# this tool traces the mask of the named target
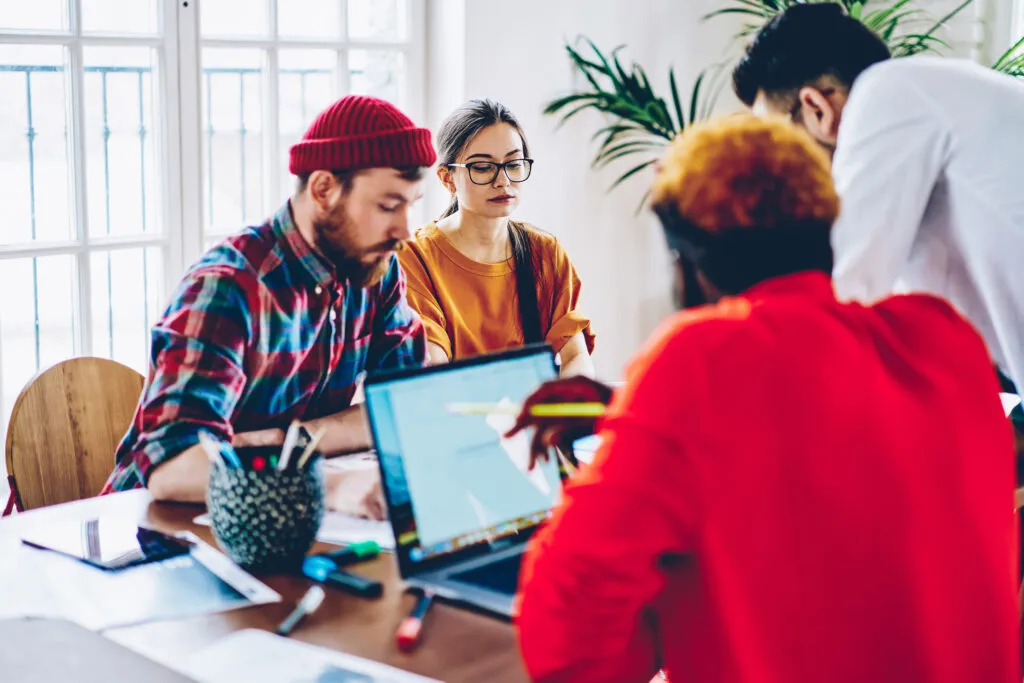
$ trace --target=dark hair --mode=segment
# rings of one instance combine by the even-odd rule
[[[811,84],[824,76],[832,76],[848,89],[862,72],[872,65],[892,57],[889,48],[883,40],[860,21],[848,15],[840,4],[829,2],[800,4],[792,6],[766,24],[758,33],[733,71],[732,77],[734,92],[741,101],[750,107],[761,90],[774,99],[794,94],[802,87]]]
[[[330,171],[342,186],[343,191],[349,190],[354,179],[361,173],[369,169],[345,169],[345,170]],[[427,167],[417,166],[396,168],[402,179],[410,181],[417,181],[423,179],[428,169]],[[296,192],[300,193],[306,189],[311,173],[305,173],[297,176],[297,183]]]
[[[806,220],[762,230],[745,227],[727,228],[712,232],[702,229],[681,216],[670,202],[653,207],[663,226],[669,247],[678,254],[684,265],[686,308],[705,303],[696,280],[698,270],[723,293],[729,295],[738,294],[763,281],[776,277],[804,271],[820,271],[830,275],[833,267],[833,253],[830,242],[831,222],[823,220]]]
[[[529,157],[527,139],[516,117],[505,105],[491,99],[473,99],[459,107],[446,118],[439,128],[436,138],[439,166],[444,167],[455,163],[459,154],[463,152],[471,140],[482,130],[493,125],[504,123],[513,127],[521,138],[524,157]],[[541,324],[537,286],[539,266],[536,262],[528,232],[524,225],[509,220],[508,230],[515,268],[518,303],[524,339],[527,344],[542,341],[544,337]],[[453,196],[452,201],[439,218],[445,218],[455,213],[459,207],[457,198]]]

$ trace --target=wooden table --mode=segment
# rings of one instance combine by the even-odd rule
[[[414,604],[414,596],[404,593],[393,556],[387,552],[373,561],[353,566],[353,570],[384,582],[384,597],[374,600],[362,599],[325,586],[327,599],[317,612],[303,620],[290,636],[294,639],[353,654],[448,682],[475,681],[518,683],[528,681],[510,624],[439,602],[431,607],[418,648],[408,655],[395,648],[395,629]],[[24,604],[43,612],[57,609],[39,581],[27,575],[26,567],[39,560],[38,551],[24,546],[19,539],[24,530],[54,521],[110,515],[141,520],[163,531],[190,530],[212,544],[209,528],[194,525],[191,520],[202,512],[202,506],[154,503],[146,491],[133,491],[22,513],[0,520],[0,606],[14,596]],[[105,636],[165,665],[180,661],[220,637],[243,628],[273,630],[291,610],[310,584],[306,578],[280,575],[259,577],[282,596],[283,602],[190,619],[159,622],[104,631]]]

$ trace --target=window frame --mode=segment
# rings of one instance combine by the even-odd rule
[[[342,39],[295,39],[279,37],[277,17],[278,4],[287,0],[260,0],[268,5],[269,37],[205,37],[201,35],[199,0],[177,0],[180,62],[179,105],[180,109],[182,168],[203,169],[203,113],[202,52],[204,48],[249,48],[265,51],[263,107],[263,215],[270,215],[290,194],[291,188],[281,187],[278,163],[279,118],[278,99],[280,50],[301,49],[328,50],[337,53],[336,89],[341,93],[350,92],[348,56],[352,49],[385,50],[404,54],[405,77],[403,110],[415,121],[423,121],[425,112],[426,40],[426,0],[405,0],[407,33],[403,40],[375,40],[353,39],[347,33],[348,0],[339,0]],[[184,234],[182,246],[182,267],[194,262],[204,252],[209,241],[223,235],[223,231],[207,232],[205,228],[203,183],[206,179],[201,172],[182,179],[182,223]]]
[[[187,268],[205,252],[208,239],[204,226],[203,120],[202,103],[202,51],[204,47],[252,47],[265,49],[269,68],[264,71],[263,210],[268,216],[291,191],[280,186],[276,55],[280,49],[329,49],[339,54],[337,92],[349,92],[347,60],[350,49],[382,49],[404,53],[404,109],[415,121],[422,121],[425,110],[426,40],[426,0],[406,0],[406,34],[403,40],[351,40],[345,31],[343,40],[279,39],[276,34],[278,2],[283,0],[259,0],[267,3],[271,29],[270,38],[203,38],[200,32],[200,0],[158,0],[157,34],[146,35],[83,32],[82,0],[64,0],[68,23],[65,31],[0,30],[0,43],[61,46],[65,51],[65,109],[68,171],[70,187],[70,239],[60,242],[0,244],[0,268],[8,260],[69,254],[76,267],[72,297],[73,356],[108,355],[94,347],[94,324],[99,313],[93,298],[91,255],[108,251],[154,247],[163,250],[158,295],[161,310]],[[144,47],[154,51],[152,86],[154,114],[152,136],[160,177],[155,187],[161,231],[149,234],[102,236],[89,234],[89,191],[87,187],[87,139],[85,89],[85,47]],[[4,368],[0,352],[0,442],[4,437],[11,405],[6,405],[3,390]],[[342,22],[348,17],[348,0],[339,0]],[[47,369],[42,362],[36,372]]]
[[[160,284],[165,295],[175,274],[168,261],[174,249],[175,200],[174,174],[166,171],[178,167],[176,144],[170,144],[177,134],[177,108],[163,105],[156,129],[151,132],[156,142],[156,160],[165,167],[159,186],[163,232],[142,235],[120,236],[90,236],[88,222],[88,193],[86,183],[86,155],[84,81],[85,77],[84,49],[91,46],[148,48],[156,52],[154,86],[158,106],[172,102],[178,91],[175,70],[167,67],[176,56],[176,41],[169,31],[167,10],[177,4],[174,0],[164,3],[157,34],[133,36],[118,34],[82,33],[81,0],[68,0],[68,32],[1,31],[0,40],[5,44],[58,46],[67,51],[65,86],[67,101],[65,116],[68,134],[67,148],[72,196],[71,235],[69,240],[38,243],[26,242],[0,245],[0,263],[7,260],[70,254],[75,260],[76,286],[73,298],[74,312],[74,347],[76,355],[93,355],[92,325],[93,309],[90,255],[99,251],[153,247],[164,248],[164,281]],[[5,408],[0,395],[0,414],[6,414]],[[0,362],[0,387],[3,369]]]

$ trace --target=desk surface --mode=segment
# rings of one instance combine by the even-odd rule
[[[325,602],[316,613],[303,620],[291,635],[294,639],[363,657],[452,683],[463,681],[520,682],[529,680],[519,657],[513,631],[510,624],[441,603],[435,604],[427,619],[419,646],[411,655],[398,651],[393,633],[414,604],[414,597],[404,593],[392,554],[383,554],[379,558],[353,567],[354,571],[384,581],[384,596],[376,600],[362,599],[328,587]],[[0,582],[6,599],[16,591],[21,607],[44,613],[60,610],[41,584],[28,575],[28,553],[42,553],[20,543],[22,531],[60,519],[84,519],[91,516],[108,515],[137,519],[164,531],[190,530],[213,544],[209,528],[194,525],[191,520],[203,511],[201,506],[153,503],[146,491],[133,491],[19,514],[0,520]],[[310,584],[306,578],[287,576],[264,576],[259,578],[283,596],[283,602],[190,619],[160,622],[108,630],[105,635],[139,653],[165,664],[178,661],[228,633],[245,628],[273,630],[289,613]]]

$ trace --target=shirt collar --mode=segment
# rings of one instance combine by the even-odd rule
[[[314,251],[295,225],[292,213],[291,201],[289,199],[275,214],[271,220],[272,228],[279,240],[283,241],[295,256],[301,267],[308,275],[315,285],[327,287],[337,280],[336,271],[332,265],[327,264],[323,258]]]

